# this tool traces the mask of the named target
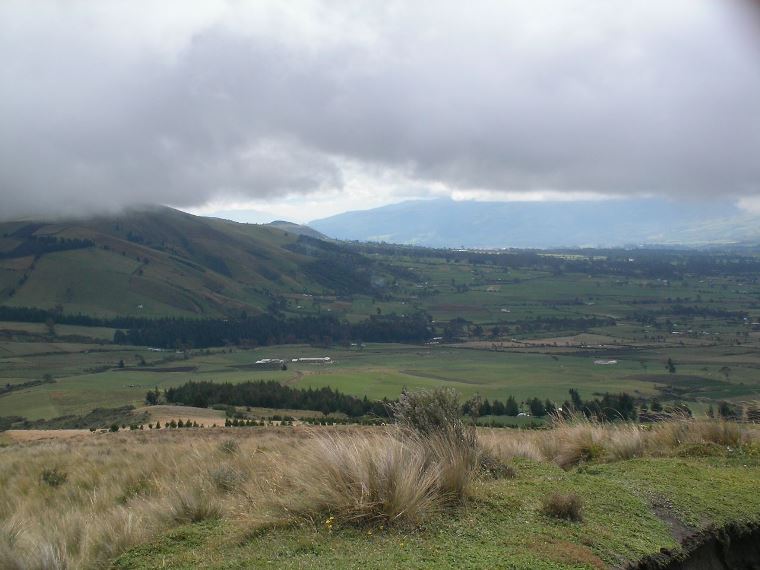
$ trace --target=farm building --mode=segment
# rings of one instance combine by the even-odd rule
[[[332,359],[328,356],[323,357],[311,357],[293,358],[292,362],[308,363],[319,364],[325,364],[332,363]]]
[[[281,359],[273,358],[263,358],[255,362],[254,367],[261,369],[274,370],[284,370],[287,368],[285,364],[285,360]]]
[[[599,359],[601,360],[595,360],[594,363],[596,365],[614,365],[618,364],[618,360],[605,360]]]
[[[255,364],[263,365],[266,364],[280,364],[278,365],[284,364],[284,360],[280,359],[265,358],[263,359],[257,360]]]

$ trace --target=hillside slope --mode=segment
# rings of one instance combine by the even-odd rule
[[[128,211],[116,216],[62,222],[26,221],[0,223],[0,304],[47,308],[60,307],[66,312],[101,316],[122,315],[162,316],[168,315],[223,316],[266,309],[276,296],[306,292],[331,293],[347,283],[360,287],[370,279],[360,273],[367,271],[368,263],[336,263],[336,258],[357,256],[330,244],[269,225],[243,224],[220,219],[199,217],[164,207]]]

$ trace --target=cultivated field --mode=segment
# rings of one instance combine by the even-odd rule
[[[129,404],[141,406],[148,390],[163,389],[195,379],[227,383],[270,378],[294,387],[332,387],[342,392],[372,399],[396,398],[403,388],[453,387],[467,397],[477,393],[486,398],[505,400],[510,393],[520,400],[535,397],[563,402],[570,388],[578,389],[585,397],[597,393],[624,391],[644,397],[670,398],[662,390],[673,385],[694,410],[701,411],[712,401],[725,400],[746,401],[760,398],[760,352],[754,346],[722,346],[700,347],[682,346],[625,348],[615,345],[589,345],[590,334],[579,338],[560,339],[558,347],[532,342],[493,347],[491,342],[422,346],[372,344],[362,348],[315,348],[297,345],[248,349],[214,349],[177,354],[173,352],[152,352],[145,348],[86,344],[22,342],[0,342],[0,384],[18,384],[50,375],[55,381],[0,394],[0,416],[19,415],[31,420],[86,413],[97,407],[115,407]],[[254,363],[261,358],[282,358],[288,361],[288,370],[260,370]],[[294,357],[331,355],[334,364],[322,365],[289,362]],[[678,363],[676,374],[669,374],[665,366],[668,357]],[[594,364],[599,358],[618,360],[614,365]]]

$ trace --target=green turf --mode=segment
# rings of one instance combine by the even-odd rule
[[[666,548],[678,548],[670,530],[670,522],[661,519],[652,505],[672,505],[671,516],[694,529],[731,522],[748,522],[760,519],[760,496],[755,492],[759,473],[756,459],[748,468],[726,460],[641,459],[562,472],[558,467],[518,461],[516,479],[480,483],[467,506],[448,512],[418,529],[395,529],[338,527],[328,531],[322,519],[253,533],[218,520],[180,528],[147,545],[124,554],[114,566],[121,569],[176,568],[248,568],[257,567],[298,568],[501,568],[532,569],[616,567]],[[577,493],[583,501],[583,521],[575,523],[556,520],[540,513],[541,498],[554,491]]]

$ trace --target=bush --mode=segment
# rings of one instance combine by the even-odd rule
[[[681,457],[697,457],[701,458],[708,457],[721,457],[726,455],[726,448],[716,443],[710,442],[705,442],[703,443],[687,443],[677,449],[676,456]]]
[[[515,469],[490,453],[481,453],[480,460],[480,468],[481,474],[488,478],[497,479],[511,479],[515,477],[516,473]]]
[[[545,515],[554,518],[576,522],[583,521],[583,507],[581,498],[574,493],[560,493],[556,492],[545,497],[542,504],[541,512]]]
[[[461,413],[461,406],[457,392],[449,388],[439,388],[432,390],[424,390],[413,392],[403,391],[397,403],[391,404],[391,410],[394,418],[402,426],[413,430],[423,435],[444,431],[454,431],[459,435],[464,435],[465,429]]]
[[[440,492],[447,496],[447,500],[460,500],[465,496],[467,488],[479,465],[481,452],[475,427],[465,425],[458,393],[449,387],[413,392],[403,391],[398,402],[390,406],[397,424],[404,430],[415,434],[422,439],[424,448],[432,455],[432,460],[440,465],[441,472],[439,483]]]
[[[41,476],[41,481],[49,486],[54,488],[59,486],[66,482],[68,477],[67,473],[57,468],[53,468],[47,469],[47,468],[42,471]]]
[[[229,439],[222,442],[219,446],[221,452],[229,455],[233,455],[239,451],[239,446],[238,442],[232,439]]]
[[[228,465],[222,465],[208,473],[211,479],[219,490],[226,492],[231,492],[238,488],[245,480],[245,475],[240,471]]]
[[[209,493],[204,490],[197,488],[176,488],[169,499],[168,514],[172,520],[181,523],[191,523],[200,522],[206,520],[219,518],[222,513],[222,508],[218,500]]]

